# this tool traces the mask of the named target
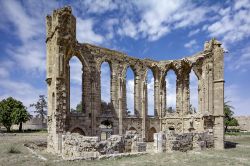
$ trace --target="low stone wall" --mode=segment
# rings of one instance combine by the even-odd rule
[[[100,142],[99,137],[89,137],[81,135],[77,133],[68,133],[64,135],[63,134],[62,145],[63,149],[62,150],[62,155],[63,159],[68,160],[82,159],[89,160],[97,159],[101,157],[102,158],[106,158],[102,156],[104,155],[111,156],[120,156],[116,154],[120,154],[125,152],[127,153],[134,152],[132,153],[139,152],[145,152],[146,150],[146,143],[141,140],[135,133],[129,133],[123,136],[117,135],[111,135],[107,140],[101,141]]]
[[[214,144],[213,135],[209,134],[208,132],[198,133],[188,133],[176,134],[172,131],[168,131],[170,132],[165,132],[155,133],[154,138],[154,144],[155,152],[162,152],[169,151],[167,152],[176,151],[180,151],[185,152],[191,150],[201,150],[206,148],[210,148],[214,146]]]
[[[100,156],[100,152],[99,154],[97,144],[99,142],[99,138],[97,137],[88,137],[81,135],[77,133],[68,133],[65,135],[63,135],[62,144],[63,149],[62,150],[62,158],[66,160],[83,159],[91,160],[94,159],[98,158]]]

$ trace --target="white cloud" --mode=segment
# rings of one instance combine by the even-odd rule
[[[16,46],[12,46],[7,49],[7,51],[10,56],[15,62],[15,63],[19,65],[16,67],[19,67],[27,71],[32,72],[30,71],[37,72],[45,72],[46,66],[46,58],[45,45],[42,45],[40,44],[44,42],[40,40],[29,40],[19,46],[15,47]]]
[[[110,80],[111,75],[110,75],[111,73],[109,65],[107,62],[104,62],[101,67],[101,99],[107,103],[109,103],[111,99],[110,96]]]
[[[148,81],[147,85],[148,101],[148,115],[154,115],[154,79],[152,75],[153,74],[148,74],[148,78],[147,76]]]
[[[86,19],[84,20],[78,17],[77,20],[76,30],[77,40],[80,42],[96,44],[101,44],[104,40],[103,36],[100,35],[94,32],[93,27],[94,29],[94,21],[91,19]]]
[[[8,77],[9,75],[9,73],[5,68],[1,67],[0,68],[0,78]]]
[[[130,111],[131,115],[135,114],[134,113],[134,79],[129,79],[131,80],[126,80],[126,90],[127,106],[127,110]]]
[[[192,106],[193,107],[197,110],[195,111],[199,111],[198,108],[198,79],[197,77],[193,71],[193,69],[190,74],[190,86],[189,84],[190,88],[190,103]]]
[[[200,29],[195,29],[191,31],[190,31],[188,35],[188,37],[194,36],[195,35],[199,33],[200,31]]]
[[[234,108],[233,112],[234,110],[235,115],[250,115],[249,105],[250,101],[250,98],[242,96],[239,85],[232,84],[230,85],[226,85],[225,88],[225,101],[231,101],[230,103]]]
[[[138,10],[140,19],[138,24],[135,24],[139,21],[134,21],[134,26],[137,31],[137,35],[135,34],[133,36],[139,36],[143,38],[147,38],[148,40],[153,41],[157,40],[170,32],[175,29],[180,28],[197,25],[206,19],[205,15],[211,11],[211,8],[198,7],[186,1],[178,0],[170,0],[154,1],[146,0],[140,1],[135,1],[134,4]],[[122,27],[125,28],[127,27]]]
[[[197,41],[196,40],[192,40],[188,42],[189,43],[184,44],[184,47],[188,48],[192,48],[196,46],[197,45]]]
[[[249,26],[250,28],[250,16],[249,18],[250,12],[250,2],[249,0],[246,0],[242,1],[234,1],[234,7],[230,6],[224,9],[220,9],[219,13],[220,15],[216,21],[207,27],[207,31],[208,31],[210,36],[213,37],[217,37],[221,38],[224,44],[227,45],[232,44],[238,41],[240,41],[249,37],[250,35]]]
[[[112,0],[83,0],[85,1],[81,1],[78,5],[79,5],[86,8],[88,13],[102,14],[108,11],[110,11],[114,10],[118,8],[118,3]]]
[[[136,25],[128,19],[124,21],[122,27],[123,28],[118,29],[118,34],[122,36],[126,36],[136,39],[137,37],[138,31]]]
[[[26,41],[34,37],[34,36],[41,35],[42,31],[42,29],[44,28],[38,27],[42,25],[39,19],[33,18],[29,16],[25,10],[18,1],[14,1],[10,0],[11,1],[1,1],[2,9],[4,10],[3,14],[4,12],[5,20],[6,18],[9,22],[13,24],[16,30],[16,31],[13,32],[23,41]]]
[[[246,46],[242,48],[241,49],[231,53],[230,55],[229,53],[229,58],[226,58],[230,60],[229,61],[225,63],[227,64],[227,63],[231,64],[226,66],[229,68],[229,69],[234,71],[237,70],[244,72],[249,70],[249,68],[248,68],[250,64],[250,46],[249,48],[247,43]]]
[[[41,94],[46,94],[45,86],[44,89],[39,89],[34,87],[30,84],[22,81],[15,81],[8,78],[6,79],[7,78],[0,80],[0,89],[1,87],[0,93],[1,91],[0,100],[1,100],[11,96],[12,97],[23,102],[23,104],[27,107],[29,107],[29,105],[37,101],[37,97]],[[29,110],[31,110],[30,107]]]
[[[174,72],[175,71],[170,70],[167,74],[165,80],[166,80],[167,96],[167,100],[166,98],[167,104],[167,108],[172,107],[174,109],[176,109],[176,76]]]

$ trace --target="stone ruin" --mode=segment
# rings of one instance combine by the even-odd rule
[[[48,102],[48,143],[47,150],[52,153],[62,155],[66,158],[83,158],[94,157],[100,154],[107,153],[116,153],[136,151],[140,152],[146,149],[146,142],[154,141],[154,137],[161,135],[166,144],[161,147],[154,147],[158,151],[166,151],[166,149],[191,149],[197,146],[194,144],[207,144],[199,147],[213,147],[216,149],[224,149],[224,53],[220,43],[215,39],[205,42],[204,50],[194,55],[177,60],[169,60],[157,61],[149,59],[140,59],[132,57],[120,52],[100,47],[86,43],[79,43],[76,39],[76,18],[72,15],[72,11],[70,7],[65,7],[54,11],[52,15],[47,16],[46,21],[47,70]],[[82,62],[82,112],[78,113],[70,111],[70,70],[69,61],[74,55]],[[100,83],[101,65],[104,62],[108,62],[111,69],[111,108],[108,112],[101,109],[101,87]],[[177,76],[176,85],[176,111],[171,113],[167,112],[167,106],[166,99],[167,91],[165,77],[169,70],[173,70]],[[126,95],[126,69],[131,66],[135,76],[134,90],[134,116],[128,116],[126,110],[127,106]],[[189,74],[193,70],[198,79],[198,112],[190,112],[190,99]],[[152,70],[154,78],[154,110],[155,116],[151,117],[147,115],[148,104],[147,93],[147,81],[146,76],[148,70]],[[121,150],[113,145],[114,139],[119,139],[123,144]],[[138,134],[134,140],[134,136],[130,138],[125,133],[132,130]],[[166,134],[167,130],[174,131],[175,134]],[[199,142],[193,143],[196,138]],[[79,150],[78,154],[72,153]],[[106,127],[100,127],[107,123]],[[192,144],[192,148],[188,147]],[[80,134],[73,134],[76,132]]]

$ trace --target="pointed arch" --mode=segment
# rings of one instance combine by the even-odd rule
[[[82,104],[83,98],[82,92],[83,94],[83,66],[81,62],[77,56],[72,56],[68,63],[68,72],[69,78],[68,76],[69,82],[69,94],[70,98],[69,103],[70,108],[69,106],[70,111],[72,111],[83,112],[83,108]]]
[[[153,142],[154,140],[154,133],[158,133],[157,132],[155,128],[156,127],[151,127],[148,131],[148,142]]]

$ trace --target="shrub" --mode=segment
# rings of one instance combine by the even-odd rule
[[[21,153],[22,152],[18,149],[12,146],[11,146],[8,151],[8,153],[17,154]]]

